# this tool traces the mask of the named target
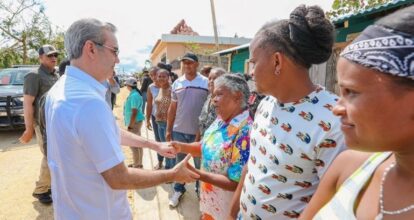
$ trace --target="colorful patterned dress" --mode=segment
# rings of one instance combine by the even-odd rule
[[[249,133],[253,120],[249,115],[249,111],[247,110],[232,119],[228,124],[219,118],[207,129],[201,142],[201,169],[211,173],[221,174],[226,176],[233,181],[239,182],[242,170],[249,157]],[[224,219],[228,216],[230,209],[230,205],[234,192],[225,190],[211,184],[202,182],[201,184],[200,205],[200,209],[206,219],[215,219],[219,220]]]
[[[285,219],[298,218],[318,186],[320,179],[332,161],[344,148],[344,142],[340,127],[339,118],[333,115],[332,110],[338,97],[319,87],[313,92],[295,103],[279,103],[272,95],[263,99],[257,110],[251,132],[251,149],[247,172],[240,199],[240,212],[242,219]]]

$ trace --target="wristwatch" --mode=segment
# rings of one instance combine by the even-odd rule
[[[128,126],[127,128],[128,130],[132,130],[132,127]]]

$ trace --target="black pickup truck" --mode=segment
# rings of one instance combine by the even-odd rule
[[[32,71],[36,71],[36,67],[20,67],[18,68],[9,68],[0,70],[0,130],[4,130],[23,129],[25,125],[24,124],[23,97],[23,89],[24,79],[25,75]]]

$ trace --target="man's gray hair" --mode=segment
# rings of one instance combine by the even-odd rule
[[[243,109],[247,109],[249,96],[250,96],[250,93],[248,85],[245,79],[241,76],[237,74],[235,74],[227,73],[215,79],[214,84],[215,88],[217,88],[223,86],[229,89],[232,93],[241,92],[242,94],[242,99],[241,108]]]
[[[73,23],[66,32],[65,37],[64,43],[67,54],[69,59],[71,60],[79,58],[82,54],[82,50],[86,41],[90,40],[96,43],[104,44],[105,42],[103,31],[107,30],[113,33],[116,33],[116,28],[113,24],[109,23],[102,22],[96,19],[92,18],[87,18],[85,19],[81,19]]]

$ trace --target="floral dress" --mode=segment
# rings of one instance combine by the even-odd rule
[[[201,152],[202,154],[201,169],[211,173],[221,174],[226,176],[233,181],[238,182],[240,178],[243,167],[246,163],[249,157],[249,148],[250,144],[249,133],[251,125],[253,121],[249,115],[249,111],[247,110],[232,119],[228,124],[219,118],[215,120],[211,126],[207,129],[201,142]],[[204,216],[208,216],[208,219],[225,219],[229,213],[231,200],[234,192],[225,190],[211,184],[202,182],[201,186],[200,203],[200,209]]]

